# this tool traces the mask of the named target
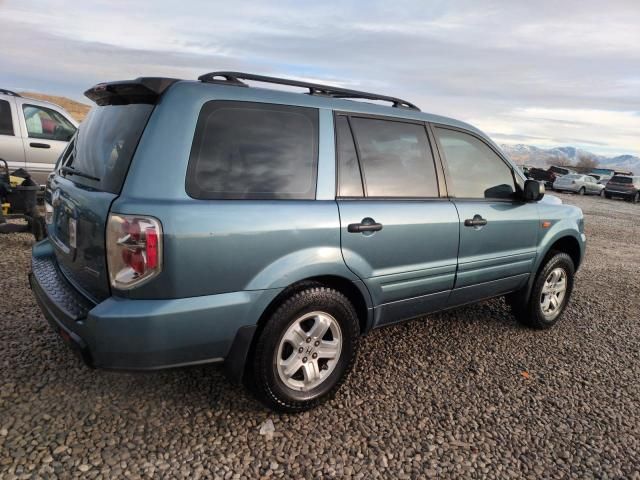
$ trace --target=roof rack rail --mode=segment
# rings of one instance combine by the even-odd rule
[[[0,94],[3,94],[12,96],[17,97],[21,97],[21,95],[15,92],[5,89],[0,88]]]
[[[241,80],[245,80],[306,88],[309,89],[308,95],[323,95],[335,98],[375,100],[388,102],[392,103],[393,107],[410,109],[420,111],[417,106],[403,99],[366,92],[297,80],[259,75],[240,72],[224,71],[206,73],[197,79],[206,83],[214,83],[245,87],[250,86]]]

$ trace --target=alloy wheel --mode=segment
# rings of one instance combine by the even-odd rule
[[[567,288],[567,276],[566,271],[562,268],[559,267],[552,270],[547,277],[543,286],[540,299],[540,304],[542,312],[545,318],[549,320],[553,319],[560,313]]]
[[[297,318],[289,327],[281,338],[276,353],[275,361],[279,378],[289,388],[299,391],[310,391],[327,379],[336,367],[342,350],[342,333],[336,319],[326,312],[314,311]]]

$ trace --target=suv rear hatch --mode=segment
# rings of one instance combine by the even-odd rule
[[[608,191],[632,194],[635,188],[632,177],[616,175],[612,177],[607,184],[607,189]]]
[[[110,295],[110,290],[105,248],[105,230],[111,204],[119,195],[123,185],[132,159],[143,131],[154,108],[153,103],[111,104],[97,101],[101,106],[94,107],[83,122],[58,161],[55,172],[48,185],[47,199],[52,203],[46,207],[52,211],[48,226],[49,235],[54,246],[59,267],[67,279],[79,290],[94,301],[99,302]]]

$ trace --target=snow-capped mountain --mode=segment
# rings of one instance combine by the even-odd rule
[[[500,148],[516,163],[522,165],[524,164],[541,167],[548,167],[548,159],[560,158],[575,164],[581,155],[586,155],[592,157],[598,161],[599,166],[640,173],[640,157],[632,155],[622,155],[614,157],[609,157],[598,155],[592,153],[575,147],[569,146],[556,147],[548,149],[541,148],[530,145],[521,144],[511,145],[503,144]]]

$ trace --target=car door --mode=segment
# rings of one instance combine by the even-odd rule
[[[460,240],[456,281],[447,306],[453,306],[471,302],[512,291],[524,285],[529,276],[534,263],[540,222],[536,203],[526,203],[517,197],[516,192],[521,187],[516,184],[516,177],[511,166],[487,143],[480,136],[470,132],[443,126],[435,126],[434,130],[440,152],[443,157],[448,190],[458,211],[460,220]]]
[[[22,118],[23,129],[25,133],[23,140],[27,168],[38,183],[45,184],[47,176],[53,169],[59,156],[76,130],[75,126],[63,115],[54,109],[30,103],[28,99],[17,101],[19,114]]]
[[[9,170],[12,171],[16,169],[25,167],[25,157],[22,139],[20,134],[19,125],[15,113],[15,100],[8,96],[0,99],[0,159],[7,161]],[[4,169],[4,165],[0,165],[0,168]]]
[[[454,283],[458,247],[459,223],[455,206],[440,191],[444,186],[442,170],[435,162],[425,124],[394,119],[341,115],[337,115],[335,120],[337,139],[338,181],[337,201],[340,213],[342,253],[347,266],[363,280],[370,292],[374,303],[374,326],[383,325],[443,308]]]

